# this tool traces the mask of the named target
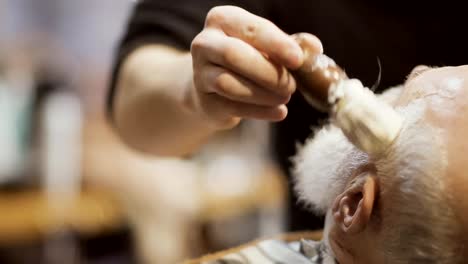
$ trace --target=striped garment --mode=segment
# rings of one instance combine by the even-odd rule
[[[287,243],[279,240],[265,240],[236,252],[224,256],[220,259],[201,263],[204,264],[336,264],[337,262],[327,253],[328,251],[324,243],[315,241],[307,240],[296,241]]]

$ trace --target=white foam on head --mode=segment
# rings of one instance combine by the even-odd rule
[[[444,91],[445,91],[449,93],[456,93],[461,90],[461,89],[463,86],[464,80],[460,78],[456,77],[451,77],[449,78],[448,78],[443,81],[445,89],[441,90]]]
[[[456,113],[454,110],[447,106],[447,100],[454,100],[460,93],[463,89],[464,83],[464,79],[457,77],[449,77],[442,80],[441,83],[438,83],[438,87],[436,87],[436,92],[433,94],[429,94],[429,101],[432,109],[437,109],[439,115],[447,118]]]

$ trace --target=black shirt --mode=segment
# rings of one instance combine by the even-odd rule
[[[310,32],[319,37],[323,44],[325,53],[343,67],[349,76],[359,78],[366,86],[372,86],[378,75],[379,71],[377,60],[381,62],[382,76],[380,87],[389,87],[402,83],[411,69],[420,64],[436,66],[468,64],[468,60],[465,16],[461,1],[448,0],[444,1],[398,0],[238,0],[229,1],[211,0],[144,0],[137,3],[119,48],[109,95],[108,107],[111,112],[116,77],[121,62],[129,52],[139,45],[147,43],[163,43],[187,50],[193,38],[202,30],[207,12],[214,6],[227,4],[239,6],[255,14],[269,19],[287,33]],[[295,152],[296,142],[302,142],[311,132],[311,126],[316,126],[323,115],[314,111],[311,107],[307,105],[300,94],[296,92],[288,105],[289,111],[288,117],[284,121],[274,125],[275,140],[273,144],[280,164],[287,173],[290,166],[289,159]],[[290,228],[294,230],[318,227],[320,225],[297,207],[294,195],[291,199]]]

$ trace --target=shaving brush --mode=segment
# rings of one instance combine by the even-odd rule
[[[308,45],[306,40],[300,33],[294,38],[303,49],[304,57],[304,61],[302,66],[298,69],[292,72],[298,84],[299,90],[310,105],[319,110],[329,113],[334,124],[341,128],[344,134],[356,147],[369,154],[375,156],[381,155],[387,150],[397,137],[403,124],[403,120],[393,108],[382,100],[378,99],[376,95],[369,89],[365,87],[358,79],[350,79],[343,70],[332,59],[325,55],[316,51]]]

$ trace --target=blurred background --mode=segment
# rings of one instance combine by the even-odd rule
[[[104,106],[106,90],[115,49],[135,1],[126,0],[0,0],[0,263],[174,263],[218,250],[229,248],[254,239],[284,232],[284,204],[287,195],[284,177],[270,160],[268,145],[268,125],[260,122],[243,124],[238,130],[218,137],[198,155],[188,160],[151,157],[136,153],[124,146],[114,134],[105,117]]]

